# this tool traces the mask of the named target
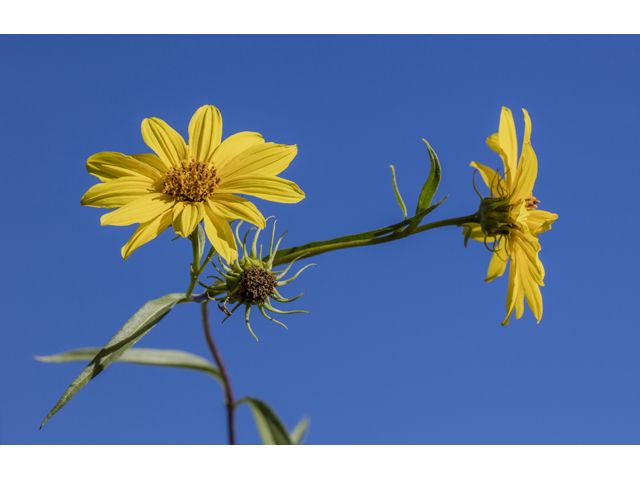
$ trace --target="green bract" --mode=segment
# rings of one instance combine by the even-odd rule
[[[239,230],[242,220],[236,225],[235,232],[238,242],[242,247],[242,255],[235,261],[226,266],[219,255],[220,268],[211,262],[222,277],[215,277],[215,282],[211,285],[200,284],[206,288],[210,299],[217,301],[220,309],[227,315],[223,322],[241,305],[245,305],[245,322],[250,333],[258,341],[250,325],[249,318],[251,307],[256,305],[264,317],[287,328],[284,324],[268,316],[265,311],[281,314],[302,313],[310,313],[302,310],[282,311],[275,308],[271,303],[272,299],[280,303],[287,303],[295,300],[305,293],[289,299],[282,296],[276,288],[287,284],[294,280],[304,270],[308,267],[316,264],[310,264],[302,268],[291,278],[282,280],[296,260],[306,255],[306,252],[294,258],[284,270],[272,271],[274,259],[281,241],[286,231],[282,234],[274,246],[276,220],[274,219],[268,257],[262,258],[262,245],[258,252],[257,243],[261,229],[253,228],[246,232],[243,240],[240,239]],[[250,231],[256,229],[250,249],[247,248],[247,237]],[[229,312],[227,304],[236,304]]]

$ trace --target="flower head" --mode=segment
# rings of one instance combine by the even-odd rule
[[[306,265],[292,277],[286,280],[282,280],[296,260],[307,254],[302,254],[293,260],[283,271],[272,271],[273,262],[284,233],[274,246],[275,224],[274,220],[268,257],[262,258],[262,245],[258,251],[257,244],[260,228],[256,230],[250,249],[247,249],[247,237],[252,228],[245,235],[244,240],[240,240],[239,231],[242,220],[237,224],[235,231],[238,243],[242,245],[242,256],[227,265],[220,261],[220,269],[212,262],[222,277],[217,277],[213,285],[202,285],[207,288],[210,298],[219,302],[219,308],[228,315],[223,322],[241,305],[245,305],[245,321],[248,329],[252,336],[258,341],[250,325],[249,319],[251,307],[256,306],[264,317],[287,328],[284,324],[268,316],[265,311],[281,314],[302,313],[310,313],[305,311],[282,311],[275,308],[271,303],[272,299],[280,303],[292,302],[304,294],[288,299],[280,295],[277,288],[294,281],[302,271],[315,264]],[[230,312],[227,308],[226,304],[236,304]]]
[[[113,152],[104,152],[93,155],[87,160],[87,170],[104,182],[90,188],[82,198],[81,205],[117,209],[101,217],[101,224],[122,226],[140,223],[132,237],[122,249],[122,255],[125,260],[136,248],[153,239],[171,225],[177,235],[188,237],[200,222],[204,221],[206,235],[219,254],[229,263],[237,259],[237,247],[228,221],[242,219],[264,229],[266,220],[251,201],[235,195],[244,194],[281,203],[295,203],[305,198],[304,194],[295,183],[278,177],[288,166],[298,152],[296,146],[265,143],[260,134],[252,132],[239,132],[221,142],[222,122],[220,113],[215,106],[205,105],[196,111],[189,125],[189,144],[165,122],[157,118],[147,118],[142,123],[142,137],[155,154],[126,155]]]
[[[488,282],[503,274],[510,258],[509,280],[507,298],[507,315],[502,325],[507,324],[515,308],[517,319],[523,315],[524,298],[539,322],[542,315],[542,301],[539,286],[543,286],[544,268],[538,256],[540,249],[538,234],[550,229],[558,215],[537,209],[538,201],[532,193],[537,174],[537,157],[530,143],[531,123],[528,113],[523,109],[525,121],[525,131],[521,155],[518,163],[516,131],[511,111],[503,106],[500,120],[499,131],[488,138],[487,143],[491,149],[500,154],[504,169],[504,174],[476,162],[471,162],[471,166],[477,169],[491,192],[490,197],[481,198],[481,205],[477,215],[479,223],[468,224],[464,229],[465,241],[469,238],[491,244],[493,253],[486,280]]]

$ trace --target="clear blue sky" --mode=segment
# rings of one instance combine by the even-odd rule
[[[560,215],[550,232],[541,235],[541,259],[546,269],[543,320],[537,325],[531,312],[502,328],[508,278],[483,283],[490,255],[478,242],[465,249],[460,230],[452,226],[388,244],[325,254],[283,293],[308,292],[294,305],[312,314],[286,317],[287,331],[255,314],[251,323],[261,342],[252,340],[240,315],[220,325],[214,317],[213,333],[227,363],[237,395],[257,396],[272,405],[290,429],[304,414],[311,417],[309,444],[640,444],[639,326],[637,310],[638,226],[634,216],[639,177],[639,37],[529,36],[338,36],[0,37],[0,128],[4,194],[2,304],[0,318],[0,442],[12,444],[159,444],[226,443],[225,418],[219,384],[200,373],[115,363],[91,382],[39,432],[38,425],[85,364],[50,365],[34,361],[31,355],[46,355],[86,346],[103,346],[144,301],[187,289],[190,245],[166,232],[123,262],[119,252],[135,227],[100,227],[99,216],[106,211],[80,206],[80,197],[97,181],[84,170],[87,157],[101,151],[150,153],[139,132],[143,117],[160,117],[186,136],[189,118],[204,103],[219,107],[224,121],[223,138],[239,131],[259,131],[268,141],[298,145],[299,154],[284,175],[301,186],[308,198],[295,206],[255,201],[287,233],[285,247],[386,226],[402,219],[392,191],[389,164],[395,165],[402,195],[411,210],[429,170],[425,137],[441,158],[443,177],[436,199],[449,193],[449,199],[429,217],[432,221],[474,213],[479,203],[471,185],[471,160],[498,167],[500,158],[485,145],[485,138],[497,130],[501,106],[512,108],[519,134],[523,132],[522,107],[531,114],[539,171],[535,192],[543,208]],[[138,346],[181,349],[208,357],[196,305],[177,306]],[[260,442],[248,408],[241,407],[237,415],[239,443]]]

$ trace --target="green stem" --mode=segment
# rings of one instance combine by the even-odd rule
[[[428,230],[445,226],[459,226],[466,223],[477,222],[476,213],[471,215],[433,222],[416,228],[411,228],[411,224],[416,221],[416,216],[394,225],[377,230],[358,234],[340,237],[330,240],[317,242],[313,242],[300,246],[278,251],[273,266],[285,264],[290,262],[301,254],[306,253],[305,258],[321,254],[340,249],[380,244],[399,239]],[[403,229],[406,226],[410,227]]]
[[[191,265],[191,275],[190,282],[189,286],[185,295],[186,298],[190,298],[196,285],[197,279],[198,281],[198,276],[201,272],[200,263],[200,255],[199,248],[197,240],[198,230],[196,229],[190,234],[189,239],[192,244],[193,262]]]

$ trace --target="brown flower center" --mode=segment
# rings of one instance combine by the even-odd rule
[[[272,295],[277,284],[275,277],[265,269],[260,267],[250,267],[245,270],[239,285],[237,296],[241,302],[255,304],[266,302],[268,297]]]
[[[536,197],[532,196],[525,200],[526,204],[526,208],[528,211],[532,211],[538,208],[537,205],[540,202]]]
[[[185,160],[181,161],[180,165],[171,167],[165,175],[163,193],[169,194],[173,196],[178,200],[184,202],[200,202],[208,198],[216,188],[220,181],[215,168],[212,164],[205,164],[195,160]]]

